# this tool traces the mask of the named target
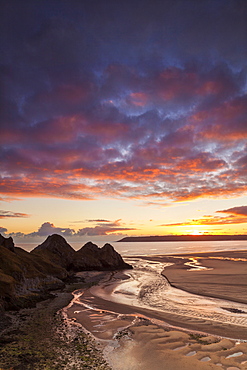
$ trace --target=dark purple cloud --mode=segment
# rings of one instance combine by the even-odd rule
[[[5,197],[45,196],[72,199],[94,199],[102,195],[116,197],[149,198],[151,203],[163,198],[182,200],[204,197],[232,196],[241,195],[247,190],[246,179],[246,121],[247,117],[246,76],[247,69],[246,32],[247,5],[245,1],[167,1],[163,2],[137,1],[133,4],[127,1],[97,1],[89,2],[44,0],[40,2],[10,0],[3,3],[1,18],[1,51],[0,82],[2,86],[3,96],[0,101],[1,122],[0,137],[0,193]]]

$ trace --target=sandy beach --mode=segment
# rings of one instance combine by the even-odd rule
[[[246,289],[247,283],[247,252],[243,251],[236,251],[232,252],[197,253],[195,254],[178,255],[175,257],[160,257],[160,260],[165,262],[169,261],[175,264],[165,269],[164,274],[168,279],[170,283],[178,288],[194,293],[212,297],[221,298],[242,303],[247,303],[247,293]]]
[[[240,370],[247,369],[247,299],[246,294],[247,288],[247,252],[223,252],[186,255],[126,258],[127,263],[135,263],[133,272],[106,273],[100,284],[83,291],[79,290],[74,293],[75,297],[71,303],[65,310],[69,320],[83,326],[87,332],[92,334],[113,370],[166,369],[213,369]],[[163,281],[167,281],[164,276],[166,276],[172,287],[167,284],[162,285]],[[163,301],[159,308],[158,300]],[[154,299],[158,296],[157,303]]]

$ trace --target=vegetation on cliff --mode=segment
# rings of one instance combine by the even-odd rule
[[[107,244],[102,248],[98,248],[95,244],[89,242],[77,252],[70,246],[62,236],[54,234],[48,237],[44,242],[29,253],[21,248],[15,247],[12,238],[5,238],[0,234],[0,309],[14,309],[29,306],[41,299],[47,297],[47,292],[64,287],[66,281],[71,280],[76,271],[99,270],[106,270],[127,269],[132,267],[125,263],[120,255],[115,251],[111,245]]]

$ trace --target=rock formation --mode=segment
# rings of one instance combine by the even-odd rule
[[[41,257],[58,265],[66,269],[70,269],[75,253],[75,251],[67,242],[63,237],[57,234],[52,235],[47,237],[45,241],[34,249],[31,253],[32,255],[36,255]]]
[[[16,248],[12,251],[0,245],[0,306],[8,308],[18,308],[36,301],[42,297],[47,291],[62,288],[64,284],[63,280],[67,278],[68,272],[64,269],[58,266],[39,259],[34,258],[27,252],[20,248]]]
[[[12,238],[5,238],[0,233],[0,308],[19,308],[23,306],[27,306],[43,297],[48,291],[61,288],[65,285],[65,281],[73,276],[75,271],[98,270],[107,270],[128,269],[133,267],[124,262],[121,256],[114,249],[110,244],[106,244],[103,248],[98,248],[98,246],[90,242],[85,245],[77,252],[70,246],[62,236],[54,234],[50,236],[41,244],[29,253],[21,248],[15,247]]]
[[[52,261],[56,264],[67,269],[69,271],[101,270],[105,270],[128,269],[132,267],[124,262],[120,254],[116,252],[110,244],[106,244],[101,248],[91,242],[86,243],[80,250],[76,251],[70,246],[62,236],[55,234],[53,234],[46,239],[43,243],[30,252],[33,255],[39,256],[48,261]]]
[[[3,237],[0,233],[0,246],[2,246],[12,251],[13,253],[14,251],[14,243],[12,237],[7,238]]]
[[[87,242],[79,251],[75,252],[75,257],[73,261],[73,266],[71,266],[73,270],[77,271],[86,270],[108,270],[125,269],[129,269],[133,267],[124,262],[120,254],[116,252],[110,244],[106,244],[101,248],[91,242]]]

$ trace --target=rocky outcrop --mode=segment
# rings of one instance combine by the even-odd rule
[[[67,242],[62,236],[55,234],[52,235],[47,237],[45,241],[34,249],[31,253],[32,255],[36,255],[41,257],[58,265],[69,270],[75,255],[75,251]]]
[[[117,269],[121,269],[126,268],[124,269],[132,268],[132,266],[124,262],[120,254],[115,251],[113,247],[109,244],[107,242],[102,248],[100,252],[101,258],[102,263],[105,267],[116,266],[119,268]]]
[[[70,246],[62,236],[54,234],[50,236],[30,253],[21,248],[15,247],[12,238],[5,238],[0,233],[0,308],[18,308],[36,301],[41,298],[48,292],[52,290],[61,288],[65,285],[65,281],[73,276],[74,272],[92,270],[108,270],[129,269],[133,267],[124,262],[120,254],[116,252],[112,246],[108,244],[101,248],[91,242],[86,243],[80,250],[76,251]]]
[[[95,244],[91,242],[86,243],[80,250],[76,251],[70,246],[62,236],[55,234],[50,236],[40,245],[33,250],[30,254],[42,257],[45,261],[51,261],[56,264],[67,269],[69,271],[101,270],[131,269],[132,267],[124,262],[120,254],[116,252],[110,244],[105,244],[104,247],[100,248]]]
[[[75,257],[73,263],[71,267],[74,271],[89,270],[108,270],[127,269],[131,269],[132,266],[124,262],[120,254],[116,252],[110,244],[106,244],[101,248],[91,242],[87,242],[79,251],[75,252]]]
[[[14,243],[12,237],[7,238],[3,237],[0,233],[0,246],[2,246],[12,251],[13,253],[14,251]]]
[[[0,307],[5,308],[19,308],[26,305],[30,305],[33,302],[37,301],[51,290],[60,288],[65,285],[63,281],[69,276],[69,272],[60,266],[32,255],[24,250],[16,247],[12,248],[6,248],[6,243],[2,243],[0,246]],[[7,246],[9,242],[7,238]]]

